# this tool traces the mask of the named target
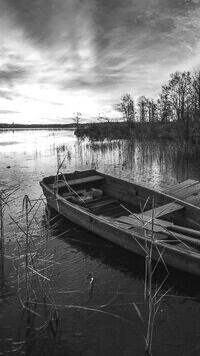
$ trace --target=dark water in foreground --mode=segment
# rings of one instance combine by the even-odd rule
[[[23,298],[24,292],[21,288],[26,282],[18,271],[25,266],[19,261],[23,256],[19,251],[21,240],[18,238],[18,248],[15,247],[15,234],[20,234],[18,227],[10,221],[8,214],[19,218],[23,198],[26,193],[34,202],[41,194],[41,189],[38,183],[44,176],[54,174],[64,158],[63,171],[92,168],[129,180],[135,181],[160,190],[170,185],[188,178],[200,179],[200,166],[198,157],[189,157],[179,153],[170,143],[161,144],[151,143],[142,144],[138,142],[131,145],[124,141],[92,144],[77,141],[72,131],[40,131],[0,132],[0,184],[2,189],[17,183],[18,188],[5,212],[6,232],[5,262],[7,282],[0,300],[0,355],[20,354],[25,355],[127,355],[143,355],[148,316],[148,308],[144,300],[144,260],[103,239],[81,230],[59,219],[53,221],[54,227],[45,257],[39,254],[38,260],[45,262],[50,282],[46,281],[31,285],[31,294],[34,288],[35,301],[31,306],[31,316],[22,310],[18,295]],[[158,311],[155,321],[152,349],[153,355],[178,356],[200,354],[200,278],[188,276],[171,270],[168,279],[159,292],[163,294],[169,290]],[[166,275],[165,268],[160,268],[153,280],[154,285],[160,286]],[[42,224],[45,206],[42,201],[37,213],[37,224]],[[144,322],[141,321],[133,303],[137,306]],[[44,276],[44,264],[37,270]],[[40,292],[45,286],[45,302]],[[49,309],[52,317],[53,323],[49,322]],[[22,341],[29,340],[23,346]],[[58,317],[52,313],[56,310]],[[49,327],[41,329],[45,325]]]

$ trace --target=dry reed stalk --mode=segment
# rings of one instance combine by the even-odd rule
[[[3,207],[3,192],[0,192],[0,251],[1,265],[0,263],[1,271],[1,289],[4,287],[5,281],[4,261],[4,252],[5,248],[4,233],[4,219],[3,214],[4,216]]]
[[[52,290],[50,283],[50,279],[53,274],[54,263],[53,258],[48,252],[48,248],[47,244],[51,235],[51,227],[55,228],[57,224],[53,224],[50,228],[50,222],[43,230],[41,227],[41,213],[40,208],[43,201],[40,197],[33,205],[26,194],[23,200],[23,207],[24,213],[16,218],[9,215],[18,232],[16,234],[16,254],[13,260],[14,273],[16,274],[16,278],[19,300],[22,307],[22,314],[21,323],[26,323],[26,332],[25,339],[21,342],[19,351],[27,345],[30,341],[38,336],[43,332],[49,329],[49,333],[56,337],[58,331],[59,321],[58,313]],[[0,262],[1,288],[5,283],[4,259],[5,237],[4,217],[5,209],[13,200],[13,196],[19,186],[14,186],[0,192]],[[41,298],[41,293],[43,296],[45,313],[38,312],[38,302]],[[35,327],[40,319],[40,327]],[[40,218],[37,217],[38,211]],[[19,335],[22,333],[19,329]]]
[[[29,236],[29,204],[31,204],[29,199],[27,195],[25,195],[23,201],[23,209],[25,209],[26,228],[25,237],[25,276],[26,295],[27,300],[26,301],[27,307],[30,299],[30,294],[29,275]]]
[[[164,299],[164,297],[168,294],[169,290],[163,294],[159,295],[159,293],[165,282],[168,277],[168,271],[163,258],[162,253],[159,249],[156,243],[154,228],[155,214],[154,212],[155,206],[154,196],[153,198],[152,203],[152,215],[148,222],[151,223],[151,236],[147,235],[145,228],[145,226],[147,223],[145,219],[142,219],[142,215],[139,217],[135,215],[130,212],[130,213],[141,221],[143,225],[144,231],[145,236],[146,234],[145,243],[145,247],[141,246],[144,251],[145,249],[145,266],[144,289],[144,300],[147,304],[148,310],[148,314],[146,330],[145,341],[145,356],[152,356],[152,346],[154,329],[155,319],[158,312],[160,308],[161,303]],[[164,265],[167,272],[167,275],[161,284],[158,288],[153,288],[153,276],[155,272],[159,262],[160,262]],[[137,305],[133,303],[136,312],[143,325],[145,326],[145,323],[141,313]],[[154,249],[158,254],[158,259],[154,267],[152,267],[153,253]],[[149,199],[149,197],[145,203],[144,207],[141,206],[142,213],[144,212],[146,206]]]
[[[45,225],[41,223],[41,219],[38,218],[37,215],[41,216],[41,205],[44,201],[39,198],[33,205],[28,196],[25,196],[23,200],[23,216],[18,220],[12,217],[11,218],[12,221],[18,229],[19,233],[16,237],[18,256],[15,257],[15,270],[17,274],[18,292],[19,300],[22,307],[22,323],[26,325],[26,333],[21,344],[20,349],[23,348],[43,332],[47,331],[55,337],[58,331],[59,319],[55,301],[53,296],[53,292],[51,286],[51,278],[53,275],[54,262],[53,257],[48,251],[48,242],[51,236],[51,223],[49,220]],[[43,305],[44,309],[38,311],[39,301],[43,299]]]
[[[4,223],[5,217],[4,219],[5,211],[6,207],[9,207],[9,203],[11,203],[13,199],[13,196],[16,191],[19,188],[16,185],[9,188],[10,189],[5,189],[0,191],[0,266],[1,272],[0,270],[1,278],[1,290],[4,286],[5,288],[5,266],[4,262],[5,250],[5,230]]]

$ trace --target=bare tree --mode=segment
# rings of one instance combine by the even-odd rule
[[[173,120],[173,112],[171,103],[170,98],[170,90],[169,86],[165,85],[162,86],[162,91],[159,98],[157,102],[158,109],[159,113],[158,111],[159,118],[162,123],[165,123]]]
[[[148,118],[149,122],[153,122],[157,121],[157,103],[158,102],[154,101],[154,99],[148,99],[147,103],[148,111]]]
[[[142,96],[138,98],[137,102],[138,114],[138,118],[140,122],[144,122],[149,121],[149,116],[148,118],[149,111],[148,107],[149,99],[144,96]]]
[[[193,95],[193,107],[195,118],[199,117],[200,111],[200,69],[199,71],[195,71],[192,77],[192,81]]]
[[[177,121],[185,121],[185,120],[188,116],[188,112],[190,108],[191,98],[191,77],[190,72],[176,72],[172,74],[171,73],[171,78],[168,84],[169,94],[169,98],[171,102],[172,108],[174,109]]]
[[[74,122],[76,126],[76,129],[80,128],[79,127],[79,125],[82,120],[82,116],[81,112],[76,112],[78,113],[74,114],[75,115],[73,119]]]
[[[126,120],[130,129],[132,126],[132,124],[135,120],[135,110],[134,101],[131,96],[131,95],[126,93],[126,94],[123,95],[120,100],[115,106],[116,110],[122,113],[124,120]]]
[[[111,120],[105,112],[101,112],[103,113],[99,113],[98,117],[98,121],[101,122],[105,122],[109,124],[110,124],[112,120]]]

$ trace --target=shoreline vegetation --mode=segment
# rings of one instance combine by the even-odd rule
[[[77,115],[75,134],[80,138],[87,137],[92,140],[117,139],[163,139],[168,139],[176,142],[182,147],[184,146],[196,148],[200,148],[200,70],[192,73],[188,71],[171,73],[170,79],[167,84],[162,86],[160,95],[157,99],[141,96],[135,101],[128,92],[122,96],[113,108],[121,114],[121,119],[117,122],[104,114],[98,118],[98,123],[94,123],[86,125],[80,124],[80,115]]]
[[[133,143],[135,140],[143,142],[147,141],[152,142],[171,142],[171,144],[175,144],[175,147],[180,151],[187,155],[190,154],[199,154],[200,148],[200,123],[194,130],[192,126],[189,128],[189,132],[185,137],[185,133],[180,123],[176,122],[163,123],[159,122],[153,123],[145,122],[147,123],[133,123],[131,129],[126,122],[113,122],[108,125],[108,123],[93,123],[85,125],[80,125],[78,129],[74,132],[77,137],[82,140],[89,139],[91,143],[98,141],[100,142],[115,140],[119,140],[124,139],[131,143]]]
[[[88,138],[92,141],[102,141],[106,139],[112,140],[113,139],[151,139],[169,139],[173,140],[177,139],[176,131],[178,130],[176,123],[169,123],[165,124],[159,123],[142,123],[136,122],[132,123],[131,127],[125,122],[113,122],[106,123],[108,122],[96,123],[80,124],[78,128],[75,129],[75,135],[78,137],[83,139]]]
[[[124,93],[114,106],[114,110],[120,114],[120,119],[112,118],[105,114],[99,115],[96,122],[87,123],[83,123],[83,118],[81,113],[78,111],[72,119],[72,123],[66,124],[33,124],[29,125],[19,124],[0,124],[0,129],[8,129],[12,130],[19,129],[73,129],[76,136],[81,139],[87,138],[92,141],[98,141],[118,139],[141,140],[155,140],[166,139],[176,142],[180,148],[185,147],[195,149],[200,149],[200,70],[191,72],[187,71],[181,72],[176,72],[171,74],[168,83],[161,87],[161,92],[157,99],[141,96],[135,101],[129,93]]]

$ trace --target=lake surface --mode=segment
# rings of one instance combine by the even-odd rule
[[[16,249],[15,234],[23,234],[25,222],[21,225],[21,231],[17,224],[22,208],[23,196],[28,195],[31,201],[35,203],[42,193],[39,182],[44,176],[54,175],[62,162],[62,171],[69,171],[94,168],[112,175],[162,190],[168,186],[189,178],[200,180],[200,161],[198,156],[192,157],[178,151],[176,146],[169,142],[161,143],[147,143],[120,141],[98,143],[82,142],[77,140],[72,131],[62,130],[0,131],[0,188],[5,189],[16,184],[17,189],[12,195],[12,199],[5,211],[5,264],[6,284],[0,299],[0,355],[14,354],[31,355],[103,355],[143,355],[148,316],[148,307],[144,299],[144,260],[137,256],[90,233],[81,230],[58,218],[54,220],[47,253],[50,281],[45,286],[46,292],[45,302],[41,303],[40,292],[44,286],[41,282],[35,287],[34,292],[37,296],[31,316],[24,315],[18,296],[24,293],[18,286],[27,282],[22,279],[16,283],[16,270],[24,266],[16,261]],[[160,306],[155,320],[152,349],[153,356],[167,356],[200,355],[199,333],[200,329],[200,286],[199,279],[172,270],[163,286],[162,282],[166,276],[164,268],[155,274],[153,281],[154,285],[162,286],[160,293],[167,293]],[[34,217],[34,223],[43,226],[45,231],[44,217],[45,207],[43,200],[37,201],[41,203],[37,211],[37,221]],[[49,307],[54,325],[49,322],[49,314],[44,316]],[[30,329],[36,333],[31,337]],[[32,323],[32,330],[30,326],[30,319]],[[43,274],[42,267],[39,271]]]

